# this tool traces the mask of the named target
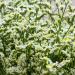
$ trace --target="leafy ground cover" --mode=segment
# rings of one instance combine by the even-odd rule
[[[0,75],[75,75],[75,8],[71,5],[71,1],[69,0],[0,0]]]

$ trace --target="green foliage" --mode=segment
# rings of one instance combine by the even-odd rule
[[[0,75],[74,75],[75,73],[75,8],[72,7],[71,2],[70,0],[2,0],[2,1],[0,0]]]

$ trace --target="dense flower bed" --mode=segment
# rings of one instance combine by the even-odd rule
[[[75,18],[75,8],[72,7],[70,0],[2,0],[2,1],[0,0],[0,75],[74,75],[75,73]]]

